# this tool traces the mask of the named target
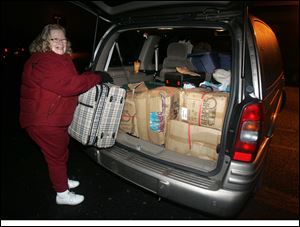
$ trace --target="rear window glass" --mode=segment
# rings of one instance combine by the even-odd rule
[[[176,28],[172,29],[164,28],[165,29],[157,28],[142,28],[138,29],[134,29],[122,32],[116,41],[118,45],[118,48],[114,48],[110,65],[110,67],[123,66],[128,66],[133,65],[133,62],[137,60],[140,56],[141,51],[146,40],[154,36],[159,37],[159,41],[155,46],[158,50],[158,62],[160,66],[162,65],[164,60],[167,56],[167,50],[170,43],[179,42],[186,43],[189,47],[189,51],[187,54],[186,58],[192,61],[192,57],[196,59],[198,53],[199,57],[203,53],[207,53],[213,60],[218,59],[218,66],[227,70],[231,70],[231,38],[227,31],[223,32],[218,32],[214,29],[188,28]],[[154,54],[152,54],[153,58],[151,63],[154,64],[155,62]],[[154,52],[154,49],[150,50]]]

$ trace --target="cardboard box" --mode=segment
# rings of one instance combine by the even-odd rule
[[[128,84],[128,89],[124,107],[122,114],[120,125],[121,130],[145,140],[148,140],[148,134],[146,128],[146,109],[147,95],[148,89],[143,82],[139,83]]]
[[[132,91],[128,91],[127,94],[123,110],[121,117],[120,126],[120,130],[121,130],[134,136],[139,137],[137,125],[136,110],[136,108],[133,96],[133,92]]]
[[[223,92],[208,91],[208,90],[201,88],[194,88],[190,89],[182,89],[180,93],[180,109],[179,111],[178,120],[192,124],[196,125],[201,126],[218,129],[222,129],[225,115],[228,103],[229,93]]]
[[[177,152],[183,154],[190,155],[202,159],[213,160],[217,160],[218,155],[216,152],[216,148],[220,141],[221,135],[221,130],[200,126],[194,125],[180,121],[174,120],[169,120],[168,123],[166,138],[166,144],[165,142],[166,149]]]
[[[180,89],[173,87],[162,86],[148,91],[148,96],[146,110],[147,108],[147,127],[148,131],[149,141],[155,144],[162,145],[165,143],[165,138],[168,120],[177,118],[179,107],[179,93]]]
[[[136,84],[128,84],[128,90],[120,125],[120,129],[139,138],[153,143],[159,145],[163,145],[165,142],[165,137],[167,126],[167,121],[170,119],[176,119],[179,111],[179,88],[169,87],[163,86],[148,90],[144,83],[140,83]]]
[[[148,141],[149,139],[147,127],[148,128],[147,106],[148,92],[148,90],[144,90],[146,91],[139,92],[135,92],[134,95],[134,100],[136,111],[136,118],[138,134],[138,137],[142,139]]]

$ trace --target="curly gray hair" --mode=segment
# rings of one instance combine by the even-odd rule
[[[66,34],[65,28],[58,24],[49,24],[45,26],[42,31],[33,41],[30,45],[29,48],[30,53],[39,52],[44,52],[51,51],[49,40],[50,32],[52,30],[59,30],[63,31],[64,34]],[[67,42],[66,53],[70,54],[72,53],[71,44],[69,40]]]

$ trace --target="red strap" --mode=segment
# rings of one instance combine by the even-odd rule
[[[127,113],[123,113],[121,116],[121,121],[123,121],[127,122],[134,118],[135,116],[135,114],[131,116],[131,115]]]
[[[198,126],[200,126],[201,120],[202,106],[203,108],[204,96],[209,92],[204,92],[201,97],[199,108],[198,115]]]
[[[191,150],[191,141],[190,128],[190,124],[188,124],[188,138],[189,150]]]

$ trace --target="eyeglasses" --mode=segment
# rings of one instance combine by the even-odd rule
[[[52,41],[56,43],[61,43],[59,42],[67,43],[67,39],[51,38],[53,39],[49,39]]]

